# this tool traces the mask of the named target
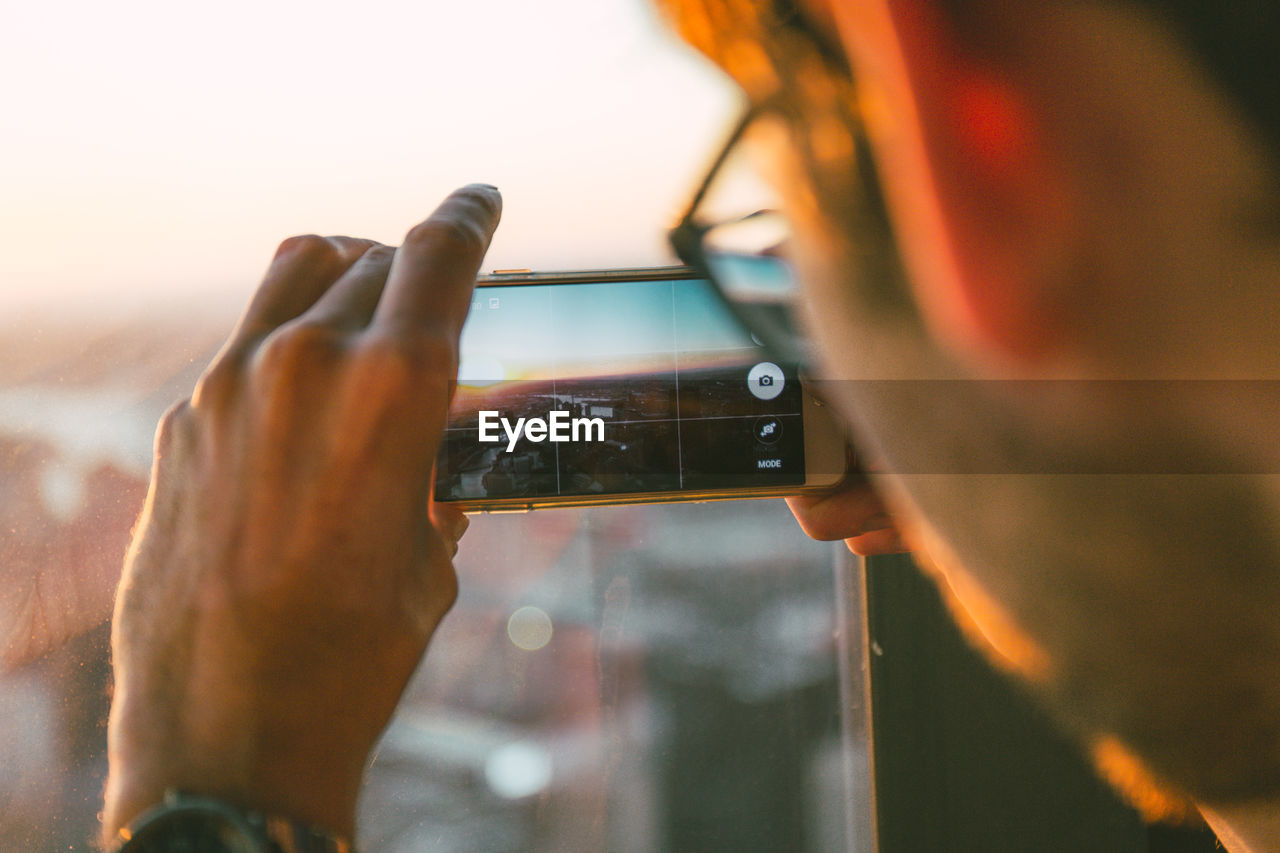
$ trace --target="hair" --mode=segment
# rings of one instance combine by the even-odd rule
[[[1127,0],[1164,22],[1194,53],[1260,132],[1273,155],[1280,159],[1280,48],[1280,4],[1273,0]],[[976,23],[973,12],[978,5],[969,0],[944,0],[944,8],[959,26]]]
[[[1273,0],[1139,0],[1142,4],[1168,21],[1202,58],[1226,89],[1237,101],[1264,134],[1273,152],[1280,152],[1280,49],[1280,5]]]

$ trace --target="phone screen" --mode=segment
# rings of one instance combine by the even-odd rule
[[[793,366],[775,363],[722,305],[709,282],[699,279],[644,281],[593,281],[477,287],[461,339],[458,383],[437,467],[436,498],[444,501],[691,491],[800,485],[805,479],[801,389]]]

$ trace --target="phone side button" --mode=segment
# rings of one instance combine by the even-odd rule
[[[521,507],[513,507],[498,509],[485,510],[483,514],[488,515],[521,514],[528,513],[531,509],[530,505]]]

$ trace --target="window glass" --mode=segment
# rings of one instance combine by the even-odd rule
[[[805,540],[779,501],[747,501],[720,504],[559,510],[481,518],[474,523],[458,563],[464,589],[381,746],[368,782],[362,819],[365,847],[370,850],[653,851],[829,850],[842,848],[846,792],[840,744],[832,549]]]
[[[110,685],[107,616],[126,545],[145,493],[155,421],[172,402],[190,393],[282,239],[295,233],[350,234],[394,243],[451,188],[478,179],[502,188],[506,210],[486,268],[583,269],[672,263],[663,235],[740,103],[726,82],[665,33],[642,0],[497,0],[475,4],[373,0],[360,4],[234,0],[210,6],[126,0],[115,4],[29,3],[11,11],[0,31],[0,74],[13,82],[0,131],[0,447],[0,850],[91,850],[101,804]],[[841,847],[850,793],[842,744],[839,612],[832,548],[805,540],[780,501],[565,510],[476,518],[457,558],[462,590],[381,745],[364,794],[360,842],[364,850],[829,850]],[[70,638],[47,649],[31,643],[46,632]]]

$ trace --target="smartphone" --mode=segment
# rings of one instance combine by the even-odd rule
[[[792,365],[777,363],[723,304],[711,283],[686,266],[558,273],[504,272],[479,277],[461,339],[458,381],[437,465],[435,500],[454,503],[467,511],[517,511],[550,507],[779,496],[836,485],[846,471],[846,442],[834,413],[813,395]]]

